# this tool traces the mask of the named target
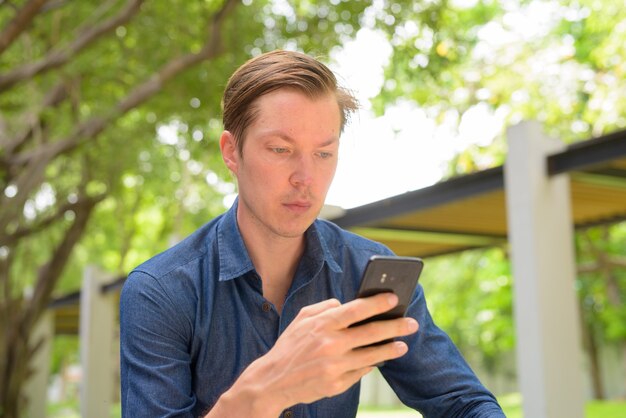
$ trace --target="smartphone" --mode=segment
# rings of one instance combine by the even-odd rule
[[[423,262],[420,258],[412,257],[390,256],[372,256],[369,260],[364,271],[360,286],[357,295],[358,298],[372,296],[380,293],[391,292],[395,293],[399,300],[398,304],[392,309],[384,313],[376,315],[354,324],[351,326],[356,326],[378,320],[385,320],[398,318],[404,316],[416,287],[423,268]]]

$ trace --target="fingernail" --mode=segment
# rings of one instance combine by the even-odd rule
[[[416,320],[412,318],[407,318],[406,321],[409,332],[414,332],[418,330],[418,324]]]
[[[389,293],[388,296],[388,303],[395,306],[398,302],[398,297],[393,293]]]
[[[399,341],[394,343],[394,347],[397,353],[401,355],[406,353],[408,350],[408,346],[404,343]]]

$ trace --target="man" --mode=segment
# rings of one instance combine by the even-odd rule
[[[239,197],[231,209],[172,248],[141,265],[130,274],[121,294],[121,356],[122,410],[125,417],[205,416],[210,417],[354,417],[358,406],[360,378],[382,363],[380,370],[403,402],[430,417],[504,417],[494,397],[482,386],[446,335],[432,323],[421,287],[415,292],[406,318],[371,323],[353,328],[349,325],[391,309],[397,302],[396,296],[385,294],[354,300],[364,266],[372,254],[392,255],[387,247],[344,231],[328,221],[316,220],[337,167],[339,136],[350,113],[356,109],[355,99],[338,85],[330,69],[304,54],[277,50],[250,60],[234,73],[226,87],[223,100],[224,131],[219,139],[223,160],[238,182]],[[393,342],[375,346],[369,344],[395,338]]]

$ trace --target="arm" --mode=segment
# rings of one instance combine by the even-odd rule
[[[384,323],[376,322],[353,328],[349,325],[390,309],[397,303],[397,297],[388,295],[379,295],[368,299],[360,299],[341,305],[337,300],[329,300],[303,308],[269,352],[250,364],[231,387],[220,397],[207,416],[213,418],[239,416],[276,417],[286,408],[298,403],[308,403],[344,392],[372,369],[372,365],[401,356],[408,350],[404,342],[395,342],[379,346],[356,349],[374,342],[410,334],[418,330],[415,320],[402,318]],[[142,273],[132,273],[122,292],[120,305],[122,394],[122,411],[124,417],[161,416],[192,416],[196,401],[192,388],[191,362],[188,346],[192,333],[192,312],[186,312],[184,301],[173,301],[154,278]]]
[[[125,284],[120,299],[121,390],[122,412],[124,417],[185,416],[191,417],[196,401],[191,388],[191,363],[188,346],[192,333],[192,325],[183,303],[176,303],[164,290],[156,279],[144,273],[132,272]]]
[[[407,352],[407,345],[401,341],[373,347],[359,348],[377,341],[410,334],[418,330],[415,320],[403,318],[391,321],[373,323],[349,329],[349,325],[379,313],[387,311],[397,303],[397,297],[388,295],[379,295],[368,299],[360,299],[341,305],[337,300],[329,300],[303,308],[267,354],[250,364],[229,390],[221,396],[217,403],[206,417],[211,418],[239,416],[276,417],[287,407],[300,403],[307,403],[342,393],[373,369],[373,364],[400,357]]]
[[[495,398],[481,383],[447,335],[434,324],[427,308],[422,287],[419,286],[406,315],[416,319],[420,324],[420,332],[402,339],[411,348],[403,358],[388,362],[381,369],[382,374],[405,404],[418,410],[430,418],[442,417],[451,418],[455,417],[472,418],[505,418],[503,413]]]

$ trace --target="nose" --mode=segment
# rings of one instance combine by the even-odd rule
[[[313,174],[314,168],[312,159],[305,156],[300,156],[300,158],[295,159],[292,173],[290,179],[291,184],[295,187],[306,187],[310,186],[313,180]]]

